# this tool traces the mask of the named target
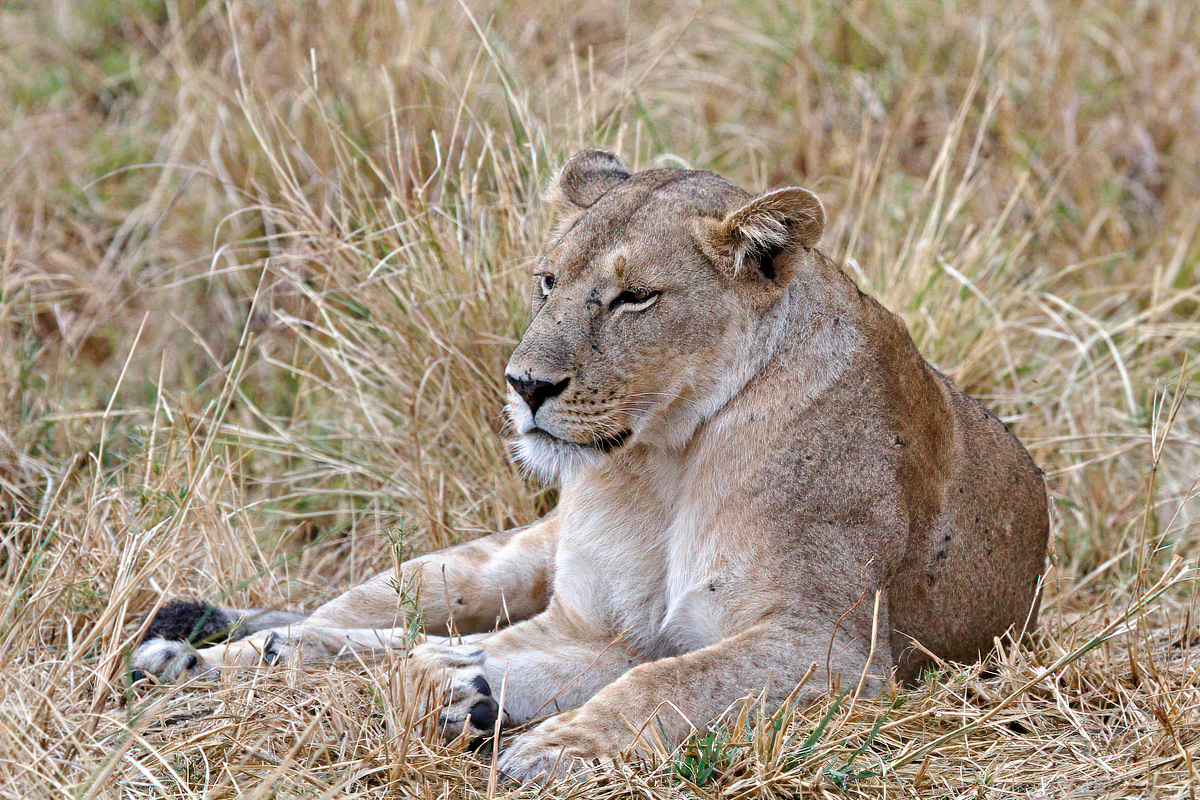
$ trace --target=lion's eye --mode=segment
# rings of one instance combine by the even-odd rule
[[[549,274],[542,274],[535,277],[536,283],[536,290],[539,297],[543,299],[547,297],[553,289],[555,284],[555,279],[553,275]]]
[[[610,304],[611,310],[640,311],[652,307],[661,295],[661,291],[639,289],[637,290],[627,290],[620,293]]]

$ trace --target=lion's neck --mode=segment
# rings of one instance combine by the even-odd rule
[[[864,308],[857,286],[837,267],[820,255],[814,255],[810,268],[803,271],[790,283],[779,305],[780,317],[771,323],[775,328],[770,338],[769,354],[755,376],[770,374],[777,370],[803,373],[810,383],[811,391],[819,393],[831,384],[830,378],[841,373],[857,357],[863,338]]]
[[[689,441],[713,420],[738,406],[748,387],[768,377],[783,374],[791,376],[790,384],[804,386],[804,397],[810,402],[835,383],[861,349],[861,303],[857,302],[858,289],[837,267],[820,257],[814,257],[812,266],[792,281],[776,304],[766,313],[752,332],[735,363],[730,365],[719,389],[708,402],[696,425],[688,434]]]

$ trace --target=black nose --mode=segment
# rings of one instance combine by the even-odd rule
[[[570,378],[565,378],[557,382],[532,378],[518,378],[506,373],[505,377],[507,381],[519,395],[523,398],[530,410],[531,415],[536,415],[538,409],[546,400],[561,394],[570,382]]]

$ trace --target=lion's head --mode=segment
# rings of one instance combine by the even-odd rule
[[[559,211],[559,223],[532,272],[530,324],[508,363],[509,413],[518,437],[518,457],[544,477],[557,477],[639,446],[682,447],[700,424],[739,391],[769,355],[769,320],[789,281],[822,235],[825,217],[820,201],[806,189],[779,189],[755,198],[713,173],[665,169],[631,173],[614,154],[589,149],[570,158],[551,184],[548,195]]]

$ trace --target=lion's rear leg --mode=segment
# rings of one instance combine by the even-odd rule
[[[202,673],[225,662],[210,657],[235,644],[246,642],[260,633],[285,630],[303,621],[306,616],[297,612],[219,607],[208,603],[181,600],[167,603],[156,614],[147,629],[145,637],[131,658],[131,671],[134,681],[149,673],[167,681]],[[249,647],[239,648],[249,654]]]
[[[531,526],[497,534],[404,562],[398,579],[394,571],[384,572],[321,606],[309,616],[288,612],[232,609],[188,601],[169,603],[156,615],[130,662],[135,678],[144,672],[169,681],[213,671],[219,666],[250,665],[287,658],[330,657],[381,650],[407,650],[418,631],[457,634],[483,633],[530,617],[544,609],[549,602],[558,523],[553,514]]]
[[[188,642],[158,638],[144,642],[135,653],[131,662],[136,680],[150,673],[167,682],[213,674],[221,667],[269,665],[284,663],[295,666],[305,663],[326,662],[345,657],[375,657],[387,652],[406,655],[416,643],[430,643],[448,646],[464,646],[474,644],[490,634],[475,634],[451,637],[420,635],[415,641],[411,628],[378,629],[372,628],[351,629],[322,627],[300,624],[262,630],[248,636],[198,649]]]

